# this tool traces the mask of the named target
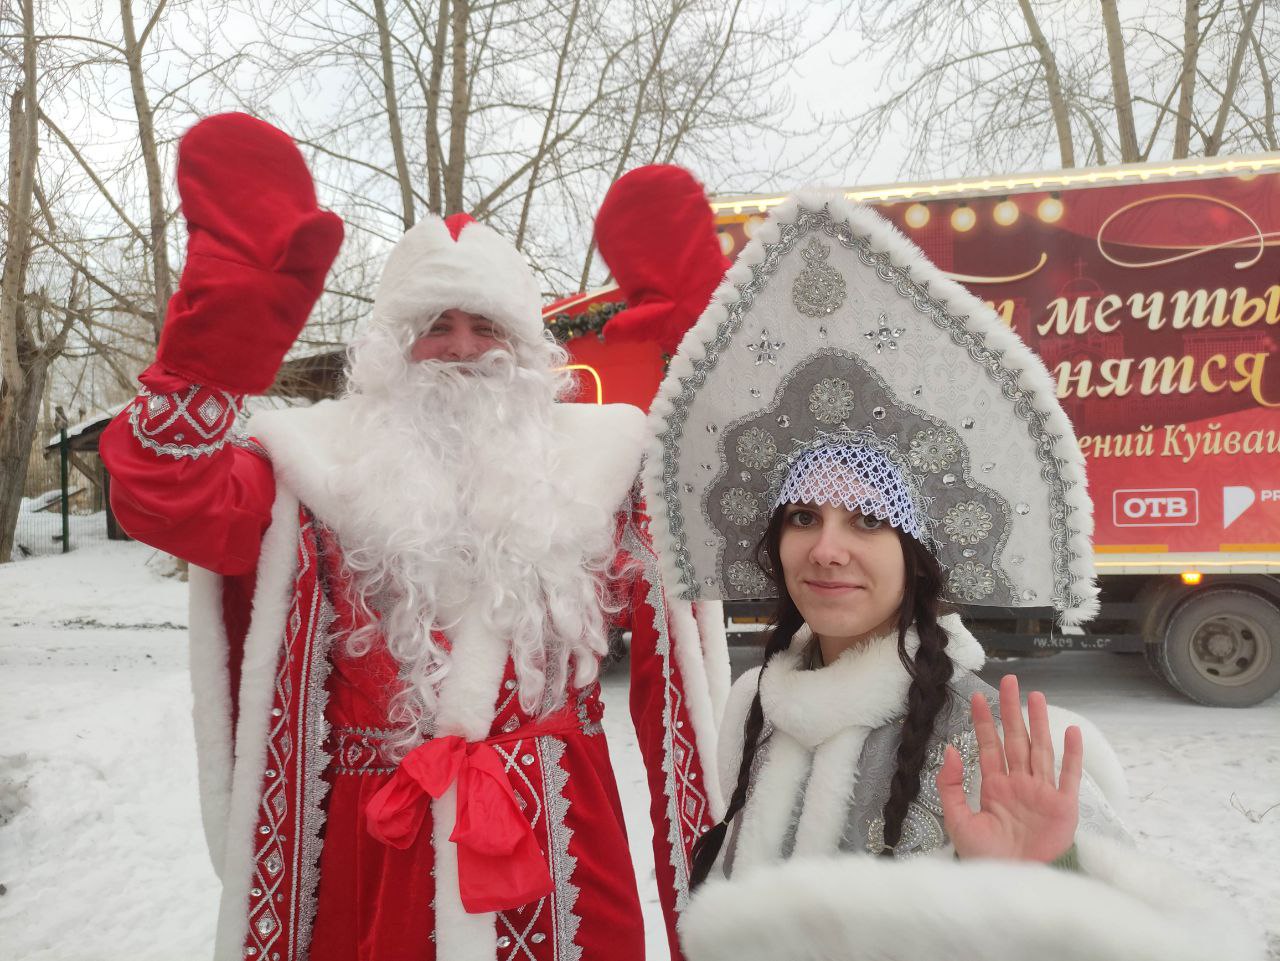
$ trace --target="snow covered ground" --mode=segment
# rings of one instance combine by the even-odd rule
[[[160,575],[168,561],[139,544],[95,543],[69,553],[0,566],[0,886],[0,957],[28,961],[185,961],[209,956],[218,885],[207,860],[198,815],[185,643],[185,584]],[[992,666],[992,677],[1013,667],[1029,688],[1091,718],[1109,738],[1127,767],[1133,800],[1127,821],[1143,845],[1218,885],[1270,934],[1273,958],[1280,955],[1280,701],[1237,712],[1190,705],[1147,674],[1141,658],[1098,654],[1069,654]],[[611,675],[606,684],[606,730],[613,746],[649,928],[649,957],[665,957],[646,822],[646,786],[626,716],[626,677]]]

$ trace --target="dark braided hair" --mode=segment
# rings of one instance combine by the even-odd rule
[[[900,836],[909,805],[919,794],[921,768],[936,717],[945,703],[953,666],[945,652],[948,636],[938,624],[943,572],[931,553],[912,536],[896,530],[903,550],[905,567],[905,590],[897,615],[899,657],[912,679],[908,694],[908,706],[889,796],[883,812],[885,849],[880,853],[891,856]],[[764,668],[775,655],[787,649],[804,621],[785,585],[780,558],[780,545],[786,513],[786,504],[775,510],[756,550],[757,563],[775,585],[777,596],[756,691],[744,723],[742,756],[736,783],[728,802],[724,819],[694,842],[689,887],[694,890],[705,881],[723,845],[728,827],[746,804],[752,765],[759,747],[764,720],[759,686]],[[906,653],[906,632],[914,624],[921,642],[914,659]]]

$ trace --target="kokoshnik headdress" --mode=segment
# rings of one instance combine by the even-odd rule
[[[776,503],[805,498],[805,488],[822,487],[829,502],[846,502],[892,522],[930,547],[946,572],[947,599],[971,605],[1055,609],[1067,626],[1089,619],[1097,610],[1091,543],[1092,517],[1082,455],[1045,366],[992,310],[949,278],[882,217],[836,193],[795,197],[775,208],[727,274],[701,319],[686,335],[651,408],[653,434],[644,477],[652,530],[668,579],[685,598],[768,598],[774,590],[755,562],[756,547]],[[831,475],[858,476],[857,489],[834,497]]]

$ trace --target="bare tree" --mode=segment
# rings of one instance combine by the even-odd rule
[[[850,118],[851,146],[864,153],[897,124],[911,131],[903,173],[927,176],[1043,166],[1054,153],[1060,166],[1084,163],[1133,162],[1156,157],[1274,149],[1274,59],[1262,0],[1154,0],[1125,19],[1118,0],[1099,0],[1096,6],[1050,0],[1019,0],[1020,19],[1007,16],[1007,6],[987,0],[939,0],[905,5],[891,0],[849,6],[868,39],[860,55],[890,49],[892,62],[910,64],[879,101]]]
[[[152,324],[158,341],[172,287],[167,242],[168,213],[165,202],[164,179],[157,147],[153,112],[146,86],[143,68],[143,52],[167,4],[167,0],[158,1],[141,34],[137,33],[134,22],[133,0],[119,0],[123,39],[123,53],[128,69],[133,102],[137,120],[137,133],[145,170],[149,211],[150,243],[154,288],[153,292],[154,312]]]
[[[20,86],[11,94],[9,110],[8,190],[3,275],[0,284],[0,432],[0,563],[11,560],[14,533],[30,454],[48,369],[66,342],[70,322],[45,325],[41,304],[26,291],[27,272],[33,245],[34,202],[37,190],[38,129],[37,50],[33,8],[36,0],[23,0],[21,7],[22,68]]]

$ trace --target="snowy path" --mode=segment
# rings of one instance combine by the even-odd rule
[[[205,853],[198,812],[184,631],[186,586],[158,575],[152,551],[135,544],[101,544],[74,553],[0,567],[0,803],[0,957],[36,961],[191,961],[209,956],[218,886]],[[1027,689],[1044,689],[1052,701],[1087,715],[1109,737],[1127,768],[1133,800],[1127,820],[1142,844],[1228,891],[1271,936],[1273,957],[1280,959],[1280,786],[1280,701],[1241,711],[1207,709],[1187,703],[1148,675],[1141,658],[1080,654],[994,665],[993,677],[1013,666]],[[649,926],[649,958],[658,961],[666,955],[653,886],[644,778],[626,717],[626,677],[608,678],[606,718]]]

